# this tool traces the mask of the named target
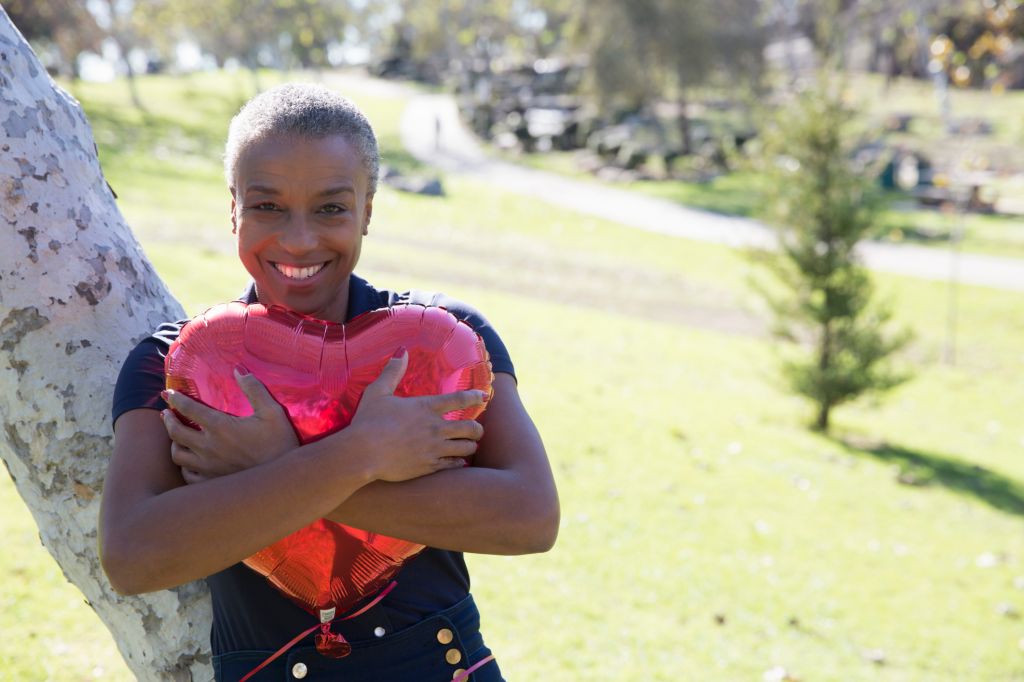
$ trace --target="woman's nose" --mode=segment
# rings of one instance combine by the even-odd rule
[[[306,217],[299,215],[289,221],[279,240],[280,245],[289,252],[295,254],[308,252],[316,248],[318,241],[318,236],[315,230]]]

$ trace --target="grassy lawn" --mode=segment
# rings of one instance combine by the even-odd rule
[[[833,439],[806,431],[809,407],[787,394],[774,369],[777,349],[761,335],[763,310],[747,284],[752,268],[743,255],[720,247],[638,232],[507,193],[470,178],[446,177],[446,199],[411,196],[384,189],[379,193],[359,272],[382,287],[440,289],[476,304],[500,330],[516,362],[522,393],[547,442],[564,509],[560,540],[551,554],[525,557],[469,557],[486,636],[509,680],[757,680],[778,665],[800,680],[1001,681],[1024,677],[1024,535],[1020,534],[1024,503],[1024,384],[1015,378],[1024,357],[1024,323],[1017,294],[968,287],[960,290],[956,366],[945,365],[947,289],[941,284],[880,275],[878,288],[894,302],[897,319],[917,334],[902,360],[917,376],[883,401],[866,400],[839,410]],[[160,272],[191,313],[236,294],[245,281],[233,253],[217,147],[231,112],[247,94],[248,79],[217,75],[145,79],[142,91],[151,113],[133,113],[121,83],[77,88],[94,124],[106,172],[124,212]],[[0,527],[12,546],[0,559],[0,627],[0,680],[129,679],[109,637],[39,544],[30,519],[6,478],[0,484]],[[376,123],[386,145],[394,146],[401,98],[345,86]]]

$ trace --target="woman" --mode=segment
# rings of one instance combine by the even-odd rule
[[[341,659],[323,658],[312,648],[310,635],[250,679],[451,680],[472,669],[472,681],[501,680],[501,675],[481,637],[462,552],[513,554],[547,551],[556,539],[559,514],[557,496],[543,444],[518,395],[511,361],[499,337],[479,313],[454,300],[434,294],[428,298],[469,323],[485,339],[494,368],[493,397],[479,421],[444,421],[444,413],[480,403],[484,397],[474,390],[414,399],[392,395],[405,370],[408,355],[398,354],[366,390],[349,428],[300,448],[283,411],[257,380],[239,367],[235,377],[255,408],[252,416],[237,419],[163,389],[163,356],[183,323],[166,324],[134,349],[122,368],[114,398],[115,445],[106,480],[101,513],[101,559],[113,587],[123,595],[153,591],[206,577],[215,609],[211,639],[217,680],[238,680],[312,624],[312,617],[279,594],[260,576],[238,562],[320,517],[426,545],[428,549],[402,567],[394,590],[363,614],[332,626],[354,645],[351,655]],[[375,138],[367,119],[348,101],[319,86],[285,85],[255,97],[232,120],[224,162],[239,256],[253,280],[242,300],[279,305],[327,321],[344,322],[368,310],[411,300],[411,295],[378,290],[353,274],[370,223],[380,161]],[[197,432],[178,422],[168,405],[203,427]],[[474,453],[473,467],[464,468],[460,458]]]

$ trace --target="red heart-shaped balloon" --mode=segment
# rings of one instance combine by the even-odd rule
[[[189,321],[169,350],[165,361],[166,385],[216,409],[242,417],[253,413],[232,372],[240,364],[258,378],[286,411],[303,445],[342,429],[351,422],[364,389],[375,379],[398,348],[404,346],[409,352],[409,366],[395,394],[401,396],[433,395],[475,388],[490,394],[492,377],[487,350],[477,333],[442,308],[403,304],[369,312],[344,325],[317,320],[280,307],[234,302],[216,306]],[[245,559],[246,565],[264,575],[277,589],[324,622],[346,611],[363,598],[379,590],[396,574],[402,563],[423,549],[422,545],[349,527],[321,519]],[[483,406],[446,414],[448,419],[472,419],[484,410]]]

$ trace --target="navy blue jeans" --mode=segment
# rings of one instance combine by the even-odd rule
[[[290,649],[249,680],[252,682],[278,682],[300,679],[306,682],[336,681],[351,682],[449,682],[458,673],[491,654],[485,645],[479,629],[479,613],[470,595],[457,604],[428,618],[413,626],[387,636],[352,642],[352,652],[344,658],[334,659],[321,656],[314,647],[304,646]],[[274,651],[237,651],[214,656],[213,664],[216,682],[236,682],[272,655]],[[468,679],[472,682],[503,682],[497,662],[492,660],[475,671]]]

